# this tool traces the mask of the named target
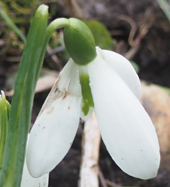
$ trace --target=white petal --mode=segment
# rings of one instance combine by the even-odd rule
[[[145,179],[152,178],[156,176],[160,161],[159,145],[156,133],[153,125],[149,117],[142,106],[137,98],[133,94],[121,78],[112,70],[106,66],[104,61],[99,58],[93,62],[88,65],[89,71],[90,81],[90,85],[93,97],[95,108],[95,110],[101,133],[103,140],[110,154],[119,167],[125,172],[130,175],[138,178]]]
[[[42,110],[33,127],[31,131],[30,136],[27,152],[27,162],[28,168],[32,176],[37,177],[49,172],[61,161],[68,151],[72,143],[76,133],[78,127],[80,114],[81,96],[81,92],[79,80],[78,76],[79,76],[77,67],[70,61],[63,70],[59,76],[58,80],[52,89],[44,105]]]
[[[34,178],[29,174],[26,162],[24,164],[22,179],[21,182],[21,187],[48,187],[48,184],[49,174],[46,174],[38,178]]]
[[[46,174],[38,178],[33,178],[30,174],[27,167],[26,160],[25,158],[24,164],[22,178],[20,187],[48,187],[49,178],[49,174]],[[28,133],[28,138],[27,143],[29,139],[29,135]]]
[[[45,101],[43,105],[39,114],[40,116],[41,114],[45,108],[49,107],[53,101],[57,98],[62,97],[63,94],[65,96],[69,94],[75,96],[80,97],[81,95],[81,88],[79,80],[79,71],[78,66],[74,63],[72,59],[68,59],[70,60],[68,62],[60,73],[48,96]]]
[[[96,47],[97,54],[100,56],[102,55],[103,59],[105,60],[112,70],[114,70],[122,79],[128,86],[131,90],[136,96],[139,100],[141,96],[141,84],[139,78],[130,62],[124,57],[121,55],[112,51],[106,50],[102,50],[98,47]]]

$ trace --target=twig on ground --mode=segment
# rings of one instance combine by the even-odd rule
[[[94,112],[91,117],[85,124],[83,135],[82,146],[82,159],[81,163],[80,174],[79,187],[97,187],[99,186],[98,177],[98,162],[99,156],[100,138],[100,134],[96,118]]]
[[[115,183],[111,181],[106,179],[105,181],[107,182],[105,183],[111,187],[121,187]]]
[[[134,40],[135,35],[137,30],[137,26],[135,22],[131,17],[124,15],[120,15],[119,18],[121,20],[123,20],[129,23],[131,27],[131,29],[128,40],[129,45],[132,47],[136,46],[136,44]]]
[[[58,66],[59,70],[63,69],[62,68],[61,62],[60,61],[56,55],[54,54],[52,54],[51,57],[55,64]],[[51,54],[52,52],[52,50],[48,44],[47,49],[48,54]]]
[[[77,1],[78,0],[63,0],[63,3],[64,5],[67,9],[71,17],[84,18],[83,13]]]
[[[129,23],[131,27],[131,30],[129,35],[128,42],[131,47],[129,51],[124,55],[128,60],[129,58],[129,60],[133,58],[133,56],[137,53],[140,48],[141,42],[144,37],[145,37],[153,23],[153,21],[147,22],[148,17],[149,16],[145,15],[144,20],[147,21],[143,23],[145,24],[141,24],[138,32],[139,32],[135,38],[135,36],[137,32],[137,26],[134,20],[128,16],[124,15],[119,16],[119,19],[122,20],[123,20]]]
[[[142,28],[141,26],[138,36],[134,39],[132,48],[125,54],[125,57],[130,60],[130,58],[131,60],[136,53],[137,53],[140,48],[140,45],[142,40],[146,35],[148,32],[149,28],[147,26],[143,26]]]
[[[99,179],[101,183],[102,187],[108,187],[105,179],[101,170],[99,168]]]

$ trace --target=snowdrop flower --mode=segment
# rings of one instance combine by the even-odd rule
[[[21,183],[20,187],[48,187],[48,183],[49,175],[48,173],[43,175],[43,176],[36,178],[32,177],[29,172],[28,169],[26,162],[26,159],[25,159],[23,168],[23,172],[22,176]],[[28,136],[28,141],[29,139],[29,134]]]
[[[119,167],[128,174],[134,177],[142,179],[147,179],[155,177],[159,168],[160,158],[158,139],[153,125],[148,115],[140,103],[141,87],[139,79],[135,71],[128,60],[116,53],[95,47],[93,37],[89,30],[83,23],[76,19],[70,18],[70,26],[65,28],[64,38],[66,47],[71,57],[69,61],[61,72],[58,78],[44,104],[36,121],[31,131],[27,154],[27,160],[28,168],[32,176],[37,177],[49,172],[62,160],[68,151],[74,139],[78,126],[80,117],[86,121],[94,110],[95,111],[98,122],[102,138],[110,155]]]
[[[26,162],[25,161],[23,169],[23,173],[21,183],[21,187],[48,187],[48,182],[49,174],[46,174],[38,178],[35,178],[31,176],[28,170]]]

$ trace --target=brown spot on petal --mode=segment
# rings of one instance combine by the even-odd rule
[[[64,99],[67,97],[68,93],[69,92],[65,92],[63,98]]]
[[[56,90],[55,88],[54,92],[55,94],[58,90],[58,87],[56,87]]]
[[[48,109],[46,113],[47,114],[51,114],[53,112],[54,108],[55,107],[52,107],[48,108]]]

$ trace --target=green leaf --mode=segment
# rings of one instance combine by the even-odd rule
[[[14,24],[10,18],[3,10],[1,4],[0,6],[0,14],[1,16],[9,27],[14,30],[17,35],[21,38],[24,43],[26,42],[26,38],[25,37],[19,28]]]
[[[27,38],[26,45],[25,45],[17,77],[15,85],[14,94],[12,100],[11,109],[9,117],[8,129],[7,134],[3,157],[3,160],[1,168],[0,179],[0,187],[20,187],[23,166],[25,155],[25,150],[27,138],[31,122],[31,113],[33,102],[34,93],[36,82],[37,81],[42,64],[42,53],[44,45],[46,29],[47,28],[48,12],[48,7],[42,4],[37,10],[31,25]]]
[[[110,34],[107,29],[103,24],[96,20],[89,20],[91,21],[86,20],[82,20],[90,29],[93,35],[95,40],[96,46],[98,46],[104,49],[113,49],[114,45],[113,47],[113,42],[111,37]]]

